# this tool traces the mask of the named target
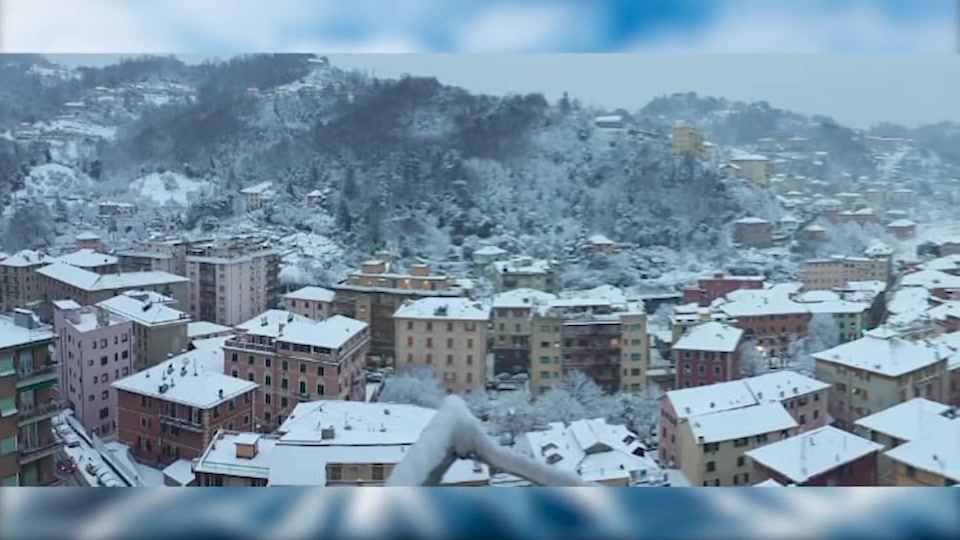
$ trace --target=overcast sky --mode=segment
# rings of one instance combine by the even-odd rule
[[[659,95],[693,90],[700,94],[740,100],[766,100],[774,106],[811,114],[825,114],[853,127],[864,128],[883,120],[912,125],[948,120],[960,121],[960,99],[956,98],[960,82],[960,55],[849,55],[655,54],[328,54],[335,65],[367,70],[384,77],[395,77],[404,73],[436,76],[443,83],[461,86],[472,91],[498,94],[542,92],[553,100],[565,91],[587,104],[633,110]],[[105,64],[118,59],[116,55],[50,55],[55,61],[73,64]],[[183,57],[196,62],[200,57]]]

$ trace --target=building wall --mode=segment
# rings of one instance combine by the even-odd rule
[[[755,470],[745,453],[756,448],[785,439],[795,434],[793,429],[755,435],[735,441],[731,440],[705,445],[698,442],[695,438],[688,422],[680,420],[677,433],[678,453],[681,457],[680,468],[692,486],[741,486],[754,484],[767,478],[763,473]]]
[[[190,300],[188,304],[191,315],[195,320],[204,320],[228,326],[233,326],[248,320],[273,307],[275,303],[278,284],[278,256],[272,252],[224,258],[223,262],[216,262],[206,257],[187,257],[187,276],[190,282]]]
[[[199,457],[219,429],[253,430],[254,405],[253,390],[222,403],[212,409],[200,409],[120,390],[117,395],[118,407],[118,434],[120,441],[129,446],[135,459],[148,464],[168,465],[178,459],[193,459]]]
[[[854,461],[813,477],[801,483],[796,483],[797,486],[816,487],[851,487],[878,486],[878,453],[872,453]],[[764,467],[758,463],[754,463],[755,469],[759,475],[776,480],[784,485],[795,481],[777,472]]]
[[[874,259],[860,258],[846,258],[840,259],[806,261],[801,266],[801,279],[805,290],[824,290],[842,287],[846,287],[850,281],[877,281],[888,282],[892,269],[890,260],[883,258]]]
[[[537,290],[549,293],[557,293],[560,289],[560,279],[555,269],[547,272],[537,273],[503,272],[494,272],[495,289],[497,293],[524,288]]]
[[[559,383],[562,378],[563,372],[562,359],[563,355],[561,333],[563,320],[558,318],[544,317],[535,317],[532,321],[531,350],[530,357],[530,390],[533,396],[539,396],[551,387]]]
[[[427,364],[433,367],[442,386],[450,392],[460,393],[473,389],[486,382],[486,374],[487,321],[466,321],[439,319],[423,320],[395,318],[398,355],[396,361],[398,366],[413,363]]]
[[[622,315],[620,321],[620,342],[621,364],[620,391],[636,393],[645,391],[647,387],[647,375],[650,365],[650,337],[647,331],[646,316],[642,314],[632,314],[630,315]]]
[[[739,245],[745,247],[768,247],[772,245],[773,231],[772,223],[735,223],[734,228],[734,241]]]
[[[43,304],[38,314],[43,320],[51,321],[53,317],[52,302],[58,300],[71,299],[82,305],[93,305],[128,291],[137,290],[155,292],[172,298],[176,301],[178,306],[188,305],[188,285],[186,281],[168,284],[145,285],[120,289],[88,290],[78,288],[48,277],[38,274],[37,276]]]
[[[184,274],[178,274],[176,262],[173,257],[164,258],[162,257],[150,257],[131,255],[118,254],[120,270],[124,272],[161,271],[180,275]]]
[[[46,264],[27,266],[8,266],[0,263],[0,312],[9,312],[16,308],[42,299],[42,292],[39,286],[36,270]]]
[[[703,149],[703,136],[701,132],[695,128],[689,127],[676,127],[673,129],[672,144],[673,155],[696,157],[700,155]]]
[[[755,339],[756,345],[761,347],[767,352],[783,352],[792,339],[804,337],[807,333],[809,320],[809,313],[796,313],[794,314],[785,314],[739,317],[731,323],[738,328],[744,330],[744,339]]]
[[[703,292],[699,301],[701,306],[706,306],[734,291],[743,289],[754,290],[762,289],[765,281],[756,279],[739,279],[728,277],[717,277],[713,278],[703,279],[698,280],[698,288]]]
[[[768,161],[764,160],[757,160],[745,159],[747,160],[732,159],[730,162],[740,167],[740,174],[754,183],[761,186],[765,186],[769,184],[769,172]]]
[[[286,310],[316,321],[321,321],[330,317],[332,309],[332,303],[322,301],[298,299],[286,298],[283,303]]]
[[[88,432],[104,437],[112,436],[116,430],[116,391],[110,383],[132,373],[132,324],[127,321],[82,332],[67,321],[64,313],[58,310],[55,315],[55,330],[58,335],[58,349],[63,367],[63,381],[61,387],[65,392],[76,417]]]
[[[134,371],[141,371],[165,361],[186,351],[189,345],[188,330],[189,318],[163,325],[151,326],[134,323],[133,327],[134,337]]]
[[[561,328],[562,350],[562,366],[564,373],[572,371],[582,371],[608,393],[618,392],[621,387],[621,341],[621,331],[619,321],[568,321]]]
[[[895,486],[910,487],[938,487],[951,486],[957,483],[953,480],[926,470],[914,468],[904,463],[893,461],[893,483]]]
[[[740,378],[739,366],[740,362],[740,354],[739,350],[730,353],[724,352],[688,350],[675,350],[673,352],[676,369],[676,388],[685,388],[708,385]]]
[[[492,310],[493,317],[492,330],[492,351],[494,355],[494,366],[495,374],[527,372],[530,364],[530,354],[532,330],[531,315],[531,307],[514,307],[512,308],[496,308]]]

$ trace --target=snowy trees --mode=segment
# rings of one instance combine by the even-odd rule
[[[750,377],[766,373],[769,369],[769,361],[765,354],[759,349],[753,341],[746,341],[741,346],[739,350],[740,354],[740,372],[742,377]]]
[[[411,364],[399,368],[385,380],[383,389],[380,394],[379,401],[386,402],[415,405],[432,408],[437,408],[446,395],[436,380],[433,370],[427,365]]]
[[[832,314],[826,313],[818,313],[813,315],[809,323],[807,337],[791,342],[787,354],[792,369],[802,374],[813,377],[815,370],[815,361],[812,355],[838,346],[842,340],[837,323]]]
[[[53,225],[53,217],[49,209],[44,203],[33,202],[18,207],[13,213],[5,225],[2,245],[11,252],[29,248],[38,248],[46,246],[54,232]]]

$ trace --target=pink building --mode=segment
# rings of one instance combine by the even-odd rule
[[[77,248],[81,250],[85,250],[87,249],[97,251],[102,251],[103,246],[101,237],[91,232],[86,232],[80,234],[75,237]]]
[[[773,242],[773,223],[756,217],[749,217],[738,220],[734,223],[734,242],[741,247],[752,247],[761,248],[770,247]]]
[[[744,330],[719,322],[711,321],[689,328],[673,347],[676,370],[676,388],[687,388],[725,382],[739,378],[740,351]]]
[[[256,423],[267,429],[280,425],[299,403],[318,399],[365,400],[365,362],[370,340],[368,327],[366,323],[338,315],[319,322],[286,311],[272,310],[236,327],[241,333],[226,342],[224,348],[226,374],[260,384],[255,403]]]
[[[887,232],[900,240],[909,240],[916,237],[916,223],[907,219],[900,219],[887,224],[886,228]]]
[[[712,277],[699,279],[697,284],[684,288],[682,302],[687,303],[697,303],[701,306],[708,306],[715,300],[724,297],[732,291],[743,289],[761,289],[765,286],[764,276],[727,276],[723,273],[715,273]]]
[[[57,346],[63,367],[62,386],[76,417],[88,431],[102,437],[116,434],[116,393],[110,385],[112,381],[128,376],[132,371],[133,346],[132,323],[101,308],[91,307],[82,307],[73,300],[54,301],[54,325],[58,340]]]

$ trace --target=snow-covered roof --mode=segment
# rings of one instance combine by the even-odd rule
[[[0,350],[14,347],[18,347],[52,339],[56,337],[51,326],[41,324],[31,312],[22,310],[17,313],[23,313],[24,317],[28,316],[32,317],[35,328],[31,329],[26,328],[16,325],[14,321],[16,315],[0,314]]]
[[[262,194],[266,192],[272,188],[272,182],[268,181],[265,181],[246,188],[240,190],[241,193],[246,194]]]
[[[623,116],[619,115],[605,115],[603,116],[598,116],[595,118],[595,122],[604,123],[608,123],[623,122]]]
[[[53,261],[53,259],[36,251],[30,250],[21,250],[9,256],[1,261],[0,265],[12,267],[22,267],[48,263]]]
[[[750,487],[787,487],[773,479],[767,479]]]
[[[932,347],[920,343],[909,341],[897,336],[895,332],[888,329],[880,328],[868,332],[861,338],[813,355],[815,359],[876,373],[889,377],[897,377],[934,364],[942,359]]]
[[[841,300],[841,296],[836,292],[827,290],[809,290],[796,295],[795,300],[801,303],[820,302],[829,302]]]
[[[666,394],[679,418],[684,418],[709,413],[757,405],[758,401],[747,385],[741,380],[713,384],[707,386],[686,388],[669,391]]]
[[[805,231],[810,232],[826,232],[825,228],[817,224],[811,224],[805,228]]]
[[[947,429],[951,423],[956,421],[942,415],[952,408],[948,405],[932,401],[925,398],[918,397],[901,403],[855,421],[855,425],[874,431],[882,433],[902,441],[913,441],[933,433]]]
[[[730,161],[768,161],[770,159],[765,156],[757,154],[752,154],[744,152],[736,152],[730,159]]]
[[[789,370],[778,370],[768,373],[743,379],[743,383],[749,388],[758,402],[773,401],[779,401],[804,395],[829,388],[830,384]]]
[[[960,368],[960,332],[952,332],[929,339],[929,344],[936,349],[941,356],[946,358],[948,370],[952,371]]]
[[[111,312],[145,326],[155,326],[173,323],[188,323],[189,315],[163,303],[155,302],[146,295],[140,296],[133,292],[133,294],[122,294],[100,302],[97,305]]]
[[[825,426],[748,451],[746,455],[758,463],[801,485],[812,478],[882,450],[883,446],[848,432],[829,426]]]
[[[808,312],[805,305],[794,301],[785,292],[778,290],[746,290],[742,289],[727,295],[728,301],[718,301],[717,307],[731,317],[742,317],[784,314],[795,314]]]
[[[720,322],[707,322],[688,329],[684,335],[674,344],[673,349],[682,350],[712,351],[723,352],[734,352],[740,344],[743,334],[743,330]]]
[[[286,325],[296,322],[313,322],[312,320],[292,312],[283,310],[271,309],[247,321],[236,326],[237,329],[254,336],[277,338],[280,333],[280,325]]]
[[[922,264],[918,268],[925,271],[939,271],[943,272],[950,271],[955,271],[960,269],[960,255],[955,254],[933,259]]]
[[[254,390],[258,387],[257,383],[223,374],[224,357],[221,351],[210,349],[197,349],[185,353],[140,372],[112,383],[113,388],[202,409],[210,409],[224,402]]]
[[[493,256],[502,255],[508,253],[507,251],[496,246],[484,246],[477,249],[473,251],[473,255],[489,256]]]
[[[283,441],[322,441],[326,444],[346,445],[413,444],[433,417],[435,410],[413,405],[376,403],[334,400],[322,400],[298,404],[277,431]],[[321,429],[333,427],[332,438],[322,439]]]
[[[119,257],[132,257],[156,259],[161,259],[165,260],[174,258],[171,254],[167,253],[132,250],[123,250],[113,252]]]
[[[287,299],[302,300],[324,302],[331,302],[334,300],[335,292],[325,288],[314,286],[307,286],[286,294],[283,297]]]
[[[950,318],[960,319],[960,301],[947,301],[928,310],[927,314],[932,320],[944,321]]]
[[[784,223],[796,223],[800,221],[795,217],[791,215],[787,215],[779,219],[779,222]]]
[[[854,215],[874,215],[875,211],[871,208],[862,208],[853,212]]]
[[[163,475],[169,478],[181,486],[187,486],[195,480],[195,475],[192,469],[192,460],[180,459],[175,461],[163,469]]]
[[[938,271],[932,270],[922,270],[917,272],[904,275],[901,279],[900,284],[905,287],[918,286],[928,289],[949,288],[960,288],[960,276],[955,276]]]
[[[504,261],[498,261],[494,263],[495,270],[500,273],[525,274],[533,275],[534,274],[544,274],[549,273],[552,269],[551,261],[531,258],[527,257],[522,257]]]
[[[427,298],[405,302],[394,314],[394,318],[403,319],[459,320],[474,321],[487,321],[490,317],[490,307],[480,302],[468,298],[456,297],[454,298]]]
[[[544,304],[557,299],[556,295],[533,289],[520,288],[503,292],[495,295],[493,299],[493,308],[531,308],[537,305]]]
[[[601,234],[596,234],[590,236],[587,240],[589,244],[596,245],[615,245],[615,242],[611,240],[605,236]]]
[[[83,241],[86,240],[100,240],[101,238],[100,236],[94,233],[90,232],[84,232],[76,235],[75,239]]]
[[[912,227],[917,224],[911,220],[907,219],[900,219],[892,222],[887,225],[887,227],[894,228],[901,228]]]
[[[693,416],[688,419],[693,434],[704,443],[727,441],[768,433],[772,433],[797,427],[797,423],[780,402],[768,403]]]
[[[195,472],[223,475],[246,478],[265,479],[269,478],[270,466],[273,460],[273,450],[278,440],[276,436],[261,436],[257,442],[257,454],[251,458],[242,458],[236,456],[236,442],[244,434],[240,433],[220,431],[213,442],[206,448],[204,452],[194,465]],[[316,468],[319,464],[311,464]]]
[[[187,330],[188,338],[192,340],[203,337],[221,334],[232,331],[232,328],[207,321],[196,321],[188,323]]]
[[[917,440],[908,442],[890,450],[884,454],[889,458],[917,469],[927,471],[956,482],[960,482],[960,422],[955,421],[945,429],[933,432]]]
[[[862,302],[855,302],[844,300],[837,300],[833,301],[809,302],[802,303],[811,314],[821,313],[830,314],[838,314],[843,313],[850,314],[861,313],[869,309],[869,304]]]
[[[101,275],[81,268],[57,262],[38,269],[38,273],[74,287],[89,291],[131,289],[141,287],[188,282],[187,278],[161,271],[129,272]]]
[[[760,218],[754,217],[745,217],[747,218],[742,218],[735,221],[736,224],[767,224],[771,222]]]
[[[103,254],[91,249],[79,249],[79,250],[57,258],[58,262],[81,268],[95,268],[105,266],[116,265],[119,259],[112,255]]]
[[[368,324],[364,322],[340,315],[335,315],[327,319],[317,322],[311,320],[287,323],[275,339],[283,342],[335,350],[340,348],[367,328]]]
[[[323,196],[324,192],[320,190],[314,190],[306,194],[309,197],[314,197]]]
[[[576,473],[588,482],[598,482],[619,479],[628,479],[639,483],[643,479],[651,481],[663,481],[663,471],[650,457],[640,456],[633,453],[639,446],[636,436],[620,425],[611,425],[603,418],[577,420],[567,425],[560,423],[551,423],[548,430],[528,432],[518,440],[519,450],[535,460],[550,466],[561,468]]]

